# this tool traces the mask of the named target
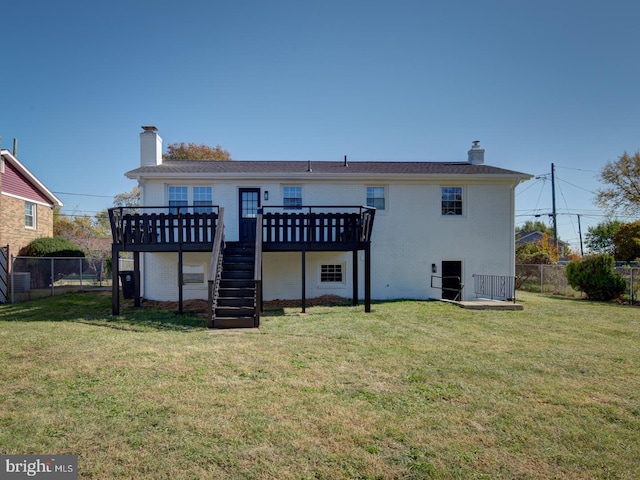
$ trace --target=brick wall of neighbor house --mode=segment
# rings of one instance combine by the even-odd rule
[[[25,227],[25,201],[16,198],[2,195],[0,201],[0,245],[10,245],[11,251],[13,255],[17,255],[20,249],[36,238],[53,236],[53,210],[48,206],[36,204],[36,228],[34,229]]]

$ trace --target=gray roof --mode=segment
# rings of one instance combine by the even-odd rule
[[[233,161],[169,161],[157,166],[146,166],[129,171],[126,175],[132,178],[140,176],[169,176],[173,175],[182,176],[193,174],[230,176],[235,175],[302,175],[306,173],[325,175],[430,175],[492,175],[531,178],[528,174],[482,164],[471,164],[464,162],[385,162],[351,161],[345,167],[344,162],[324,161]]]

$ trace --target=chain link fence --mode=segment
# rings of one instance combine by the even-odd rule
[[[568,283],[566,276],[566,265],[526,264],[518,264],[516,267],[516,289],[537,293],[554,294],[559,295],[579,297],[583,296],[582,292],[574,290]],[[640,268],[627,266],[618,266],[614,270],[624,277],[627,283],[627,289],[623,298],[632,303],[637,303],[640,299]]]
[[[18,303],[48,296],[54,296],[74,291],[93,290],[111,287],[112,283],[110,259],[77,257],[32,257],[19,256],[12,257],[11,264],[9,296],[11,303]],[[133,259],[120,259],[119,269],[122,270],[133,270]]]

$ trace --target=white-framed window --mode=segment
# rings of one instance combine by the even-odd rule
[[[212,210],[212,188],[209,186],[193,186],[193,197],[194,213],[204,213],[209,214]]]
[[[189,205],[193,205],[193,213],[212,213],[212,186],[169,185],[167,191],[168,203],[170,207],[170,213],[187,213],[187,209],[178,207],[185,207]]]
[[[344,269],[343,264],[322,264],[320,272],[320,284],[335,283],[344,283]]]
[[[367,186],[367,195],[366,204],[367,206],[376,208],[378,210],[384,210],[386,202],[385,201],[385,186]]]
[[[170,207],[170,213],[178,213],[178,207],[188,206],[188,186],[180,186],[170,185],[168,188],[168,202]],[[186,213],[186,209],[180,209],[180,213]]]
[[[205,270],[204,265],[183,265],[183,284],[205,284]]]
[[[300,209],[302,205],[302,186],[284,186],[283,191],[283,205],[285,209]]]
[[[441,212],[443,216],[459,216],[463,215],[463,188],[455,186],[442,187]]]
[[[36,227],[36,204],[32,202],[25,201],[25,227],[35,229]]]

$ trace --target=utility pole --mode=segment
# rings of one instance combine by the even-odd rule
[[[558,248],[557,222],[556,204],[555,191],[555,180],[554,163],[551,163],[551,172],[552,194],[552,208],[553,224],[554,244],[557,250]]]
[[[578,229],[580,244],[580,248],[581,256],[584,256],[583,249],[583,243],[581,229],[580,214],[577,214],[578,224]]]

